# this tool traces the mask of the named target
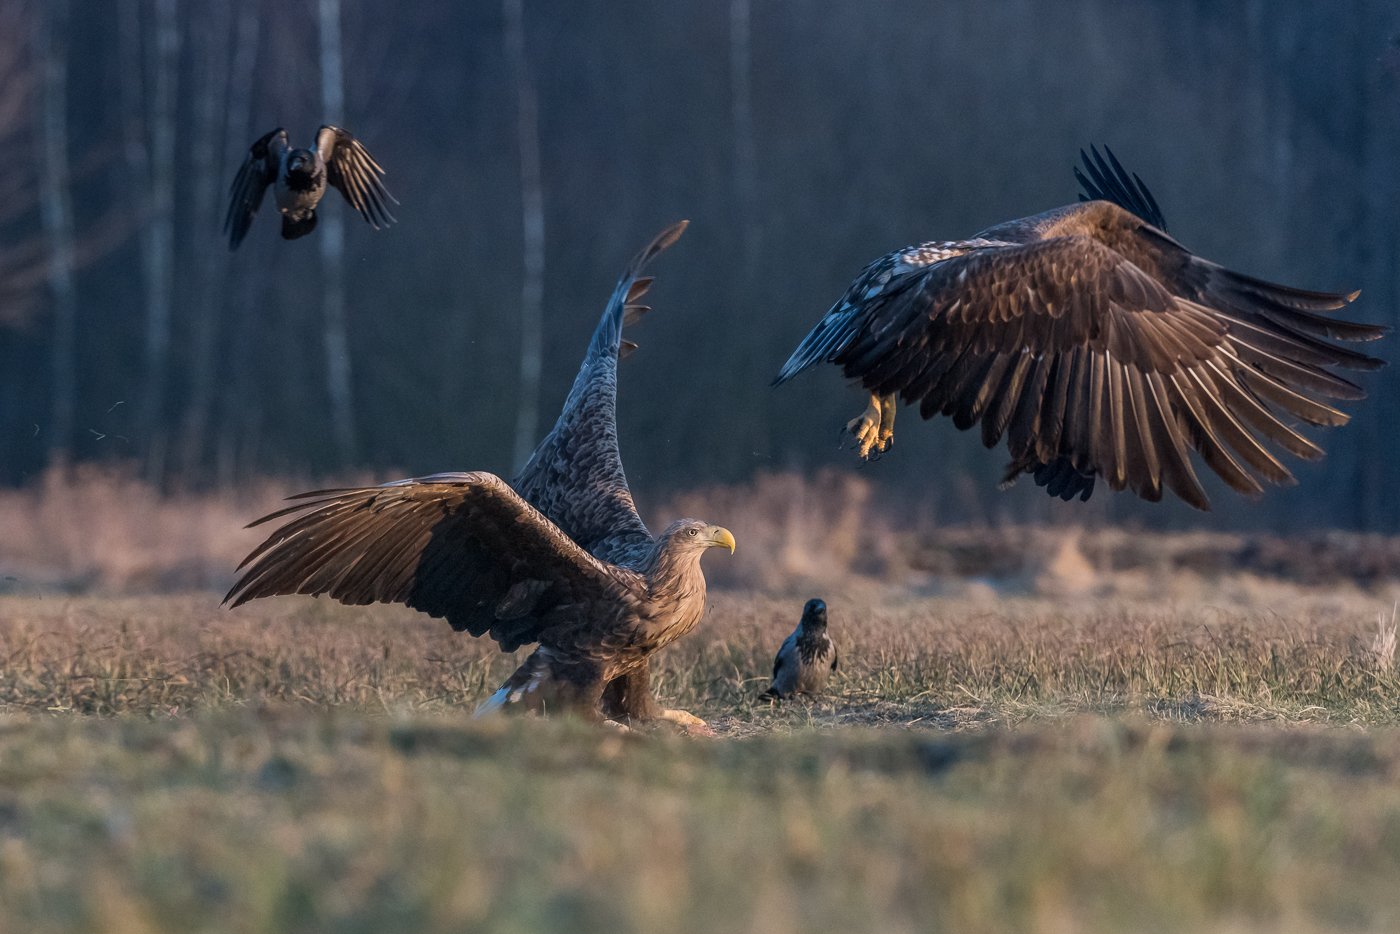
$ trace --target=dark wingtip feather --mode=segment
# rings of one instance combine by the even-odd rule
[[[629,288],[626,298],[626,303],[631,304],[636,303],[639,298],[647,292],[654,283],[655,276],[636,277]]]
[[[634,284],[643,281],[647,284],[637,294],[647,291],[655,277],[639,278],[640,272],[656,255],[673,245],[680,237],[688,226],[689,220],[681,220],[669,226],[656,235],[646,247],[633,257],[619,281],[619,289],[615,298],[620,297],[623,304],[631,303]]]
[[[666,249],[677,241],[689,225],[689,219],[682,219],[661,232],[653,243],[651,251],[651,255]]]
[[[654,281],[654,277],[639,278],[640,270],[657,255],[675,243],[688,227],[689,221],[684,219],[669,226],[656,235],[646,248],[637,254],[629,265],[618,286],[626,286],[619,290],[624,306],[632,302],[634,288],[640,287],[636,293],[636,297],[646,292]]]
[[[1080,154],[1083,170],[1079,166],[1073,169],[1075,178],[1084,190],[1079,197],[1080,201],[1097,200],[1109,201],[1133,213],[1148,223],[1163,230],[1168,228],[1159,206],[1148,188],[1136,174],[1127,172],[1116,158],[1109,147],[1104,145],[1102,156],[1096,145],[1091,145],[1088,153],[1081,149]]]
[[[1022,472],[1029,472],[1037,486],[1045,489],[1050,496],[1069,502],[1078,499],[1086,502],[1094,492],[1096,478],[1095,474],[1080,472],[1067,457],[1060,457],[1049,463],[1042,463],[1031,460],[1018,459],[1009,464],[999,485],[999,489],[1008,489]]]
[[[652,258],[672,245],[678,240],[688,226],[689,220],[683,219],[669,226],[656,235],[650,243],[638,254],[634,258],[623,277],[630,282],[634,281],[640,271]]]

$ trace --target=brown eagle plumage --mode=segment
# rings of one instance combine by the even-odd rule
[[[234,607],[254,598],[285,594],[328,595],[346,604],[403,603],[477,636],[488,635],[506,652],[537,642],[538,647],[482,708],[490,710],[514,703],[536,710],[572,709],[587,716],[640,721],[663,718],[703,731],[703,722],[682,711],[662,710],[651,696],[648,656],[696,627],[703,614],[707,594],[699,557],[710,546],[735,547],[729,531],[694,519],[679,520],[654,537],[638,515],[620,462],[615,415],[618,358],[636,345],[622,339],[623,328],[649,310],[636,302],[653,281],[637,277],[645,263],[680,237],[684,221],[663,231],[627,268],[603,313],[558,421],[513,482],[484,472],[441,474],[365,488],[326,490],[292,497],[300,502],[253,524],[291,517],[242,562],[241,575],[226,598]]]
[[[961,430],[979,424],[987,448],[1006,438],[1011,458],[1004,480],[1028,473],[1053,496],[1087,499],[1098,480],[1156,502],[1166,489],[1200,510],[1210,506],[1188,452],[1193,451],[1233,489],[1251,495],[1262,493],[1263,483],[1290,484],[1295,479],[1278,457],[1278,448],[1310,461],[1324,454],[1293,425],[1339,426],[1350,417],[1326,401],[1363,399],[1363,389],[1327,368],[1375,369],[1384,363],[1334,342],[1376,340],[1386,329],[1327,316],[1359,294],[1306,291],[1236,273],[1191,253],[1168,234],[1159,207],[1141,180],[1092,148],[1075,175],[1085,190],[1079,203],[994,226],[968,240],[924,243],[891,253],[870,264],[794,352],[774,382],[781,383],[819,363],[834,363],[872,394],[868,410],[846,425],[863,458],[890,448],[897,399],[917,405],[923,418],[947,414]]]

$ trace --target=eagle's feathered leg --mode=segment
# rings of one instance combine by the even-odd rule
[[[651,690],[649,666],[645,661],[641,666],[624,675],[612,679],[604,688],[600,704],[603,716],[611,720],[632,725],[659,719],[662,711]]]
[[[599,707],[607,722],[633,727],[659,721],[671,722],[686,732],[695,735],[714,735],[713,730],[701,719],[683,710],[661,708],[651,690],[649,664],[643,663],[640,667],[613,679],[604,688]]]
[[[892,443],[896,398],[893,394],[882,396],[872,393],[866,409],[858,416],[848,422],[845,429],[852,437],[859,455],[862,459],[869,460],[888,450]]]

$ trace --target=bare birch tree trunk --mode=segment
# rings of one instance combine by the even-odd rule
[[[323,340],[326,363],[327,390],[330,402],[332,430],[341,465],[348,466],[354,462],[356,451],[353,413],[352,368],[347,329],[345,299],[344,226],[342,212],[327,211],[319,214],[318,236],[322,260]],[[341,126],[344,118],[344,92],[340,0],[319,0],[320,51],[323,120]]]
[[[734,166],[736,190],[741,220],[745,266],[745,284],[751,285],[751,276],[756,270],[760,241],[756,211],[758,191],[752,99],[751,0],[730,0],[730,51],[731,103],[734,139]]]
[[[248,84],[251,78],[240,76],[228,81],[229,55],[241,56],[247,43],[241,21],[235,29],[230,19],[234,4],[225,0],[207,7],[202,15],[191,18],[191,40],[198,45],[193,132],[189,147],[196,175],[189,222],[199,229],[212,228],[217,221],[220,196],[223,190],[221,139],[225,115],[232,116],[232,89],[235,83]],[[185,291],[191,317],[190,380],[188,400],[184,410],[180,475],[195,476],[211,446],[207,434],[213,385],[219,368],[214,353],[223,307],[219,290],[226,275],[228,253],[221,238],[203,237],[196,240],[193,283]],[[234,154],[241,128],[226,135],[225,149]],[[256,30],[256,10],[240,4],[243,19],[252,19]]]
[[[148,166],[149,216],[144,228],[142,244],[146,292],[146,304],[144,352],[145,378],[139,413],[140,439],[146,450],[146,476],[152,482],[164,479],[167,433],[164,422],[171,324],[174,239],[174,165],[176,138],[175,128],[180,37],[175,0],[155,0],[153,28],[154,57],[151,71]]]
[[[124,157],[126,161],[133,201],[126,210],[144,213],[146,192],[149,182],[149,154],[145,135],[146,119],[143,76],[145,63],[143,54],[141,0],[120,0],[118,34],[119,46],[118,69],[122,114],[121,124]]]
[[[57,462],[66,461],[72,444],[76,402],[76,293],[74,276],[75,258],[73,212],[69,183],[67,108],[68,56],[66,38],[69,21],[68,0],[48,0],[34,15],[36,58],[42,70],[42,130],[38,135],[42,222],[49,245],[48,281],[53,300],[53,341],[51,350],[52,410],[49,443],[50,458]]]
[[[216,482],[225,487],[232,486],[238,477],[240,451],[251,446],[258,419],[254,411],[261,402],[254,397],[250,375],[253,366],[249,358],[252,329],[246,326],[231,328],[227,357],[228,391],[220,394],[217,417],[222,429],[216,441]],[[260,42],[260,14],[257,2],[246,2],[238,5],[236,48],[228,77],[227,120],[225,132],[226,147],[236,147],[236,158],[241,160],[244,147],[263,130],[250,125],[253,95]],[[220,308],[232,307],[244,315],[253,304],[251,277],[245,275],[237,278],[235,287],[223,289],[218,300]],[[224,253],[222,269],[225,284],[229,266],[228,254]]]
[[[514,466],[524,466],[537,441],[539,392],[542,370],[542,326],[545,261],[545,224],[540,157],[537,97],[526,54],[523,0],[503,0],[506,56],[512,71],[517,93],[517,123],[520,169],[523,243],[521,301],[519,320],[521,331],[519,378],[514,445]]]
[[[738,274],[728,287],[738,290],[730,304],[731,309],[742,309],[752,300],[764,301],[772,284],[760,271],[760,254],[762,247],[752,85],[752,0],[729,0],[729,44],[733,189],[735,212],[740,234],[741,260]],[[723,403],[743,412],[760,427],[759,437],[771,436],[769,421],[773,400],[771,394],[737,393],[732,388],[720,390],[727,397]],[[757,329],[749,348],[739,352],[746,358],[741,365],[753,366],[753,350],[763,345],[775,318],[770,316],[757,322],[745,319],[731,323],[737,329]],[[729,449],[724,456],[726,471],[742,471],[746,467],[748,450]],[[760,451],[766,442],[759,441],[756,446]]]

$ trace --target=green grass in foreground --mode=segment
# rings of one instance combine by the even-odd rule
[[[617,930],[718,931],[1238,930],[1395,929],[1400,917],[1400,731],[1188,725],[1086,716],[1018,728],[959,734],[850,728],[709,742],[603,733],[575,722],[465,720],[462,716],[403,719],[282,707],[208,713],[191,718],[83,718],[16,715],[0,721],[0,903],[11,931]]]

